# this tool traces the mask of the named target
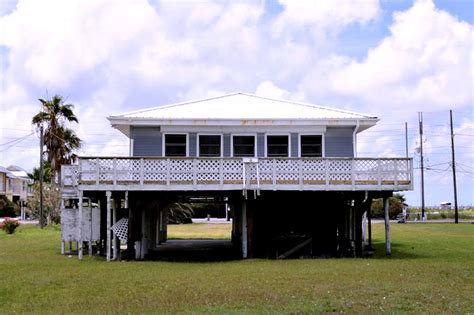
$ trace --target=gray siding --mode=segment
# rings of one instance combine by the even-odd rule
[[[223,153],[224,157],[230,157],[231,155],[231,135],[229,134],[224,134],[223,137]]]
[[[290,156],[293,157],[298,157],[299,151],[299,134],[297,133],[291,133],[290,136]]]
[[[131,126],[131,139],[133,139],[133,149],[132,156],[162,156],[162,134],[160,131],[160,127],[141,127]]]
[[[265,134],[263,133],[257,133],[256,141],[257,151],[257,157],[265,157]]]
[[[196,157],[197,155],[197,133],[189,133],[188,136],[188,146],[189,144],[188,152],[190,157]]]
[[[325,144],[325,157],[354,157],[353,146],[353,128],[349,127],[328,127],[326,131],[324,140]]]

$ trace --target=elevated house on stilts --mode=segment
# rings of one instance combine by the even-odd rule
[[[368,158],[356,157],[357,134],[377,124],[377,117],[369,115],[315,105],[266,98],[244,93],[236,93],[217,97],[146,109],[108,117],[113,127],[119,130],[130,139],[131,157],[81,157],[75,165],[62,166],[62,250],[67,252],[67,243],[76,242],[80,259],[86,249],[90,253],[96,248],[110,260],[119,258],[120,242],[127,245],[127,259],[145,259],[158,250],[167,239],[166,205],[194,196],[214,197],[230,204],[233,213],[232,242],[241,258],[256,257],[283,258],[297,256],[327,257],[334,256],[362,256],[368,237],[363,218],[369,212],[372,198],[385,198],[386,218],[388,222],[388,199],[394,191],[412,190],[413,184],[412,159],[403,158]],[[389,223],[387,226],[387,253],[390,253]]]

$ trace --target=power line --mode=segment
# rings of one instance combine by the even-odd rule
[[[1,146],[7,145],[11,143],[15,142],[19,141],[18,142],[34,134],[34,132],[33,132],[29,134],[19,138],[15,138],[14,140],[1,144],[0,145]]]
[[[22,141],[33,134],[35,133],[32,133],[24,137],[18,139],[14,141],[10,142],[12,144],[0,151],[1,152],[7,151],[10,148],[14,146]]]

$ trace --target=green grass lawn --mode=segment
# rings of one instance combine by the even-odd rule
[[[168,238],[171,239],[225,239],[230,240],[231,234],[232,224],[228,223],[226,224],[222,223],[218,224],[210,223],[194,223],[190,224],[168,225]]]
[[[253,260],[207,263],[145,262],[106,262],[101,257],[86,258],[82,261],[60,255],[59,231],[52,229],[41,230],[32,226],[21,226],[15,235],[0,234],[0,314],[23,313],[218,313],[309,313],[332,312],[365,313],[454,313],[459,314],[474,313],[474,224],[392,224],[393,256],[384,256],[383,225],[379,224],[373,227],[377,253],[373,258],[360,259],[272,260]],[[187,227],[201,229],[200,224]],[[176,238],[181,233],[173,231]]]

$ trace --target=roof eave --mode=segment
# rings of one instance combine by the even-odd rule
[[[107,118],[113,127],[117,129],[129,137],[130,135],[130,126],[186,126],[272,126],[306,126],[310,125],[331,126],[354,126],[359,125],[358,133],[375,125],[380,120],[375,117],[353,118],[338,118],[316,119],[230,119],[173,119],[151,118],[120,117],[116,116],[111,116]]]

